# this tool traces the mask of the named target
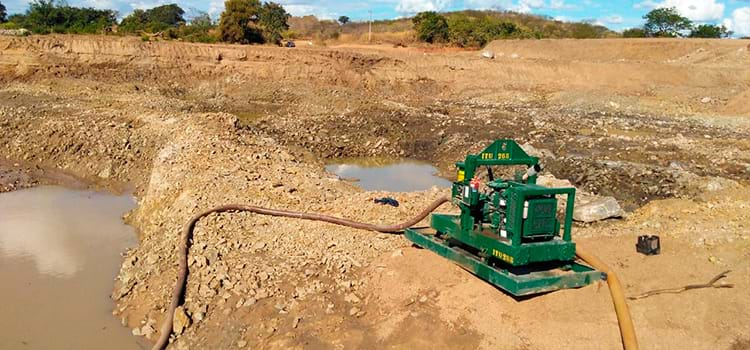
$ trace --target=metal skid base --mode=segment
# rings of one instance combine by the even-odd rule
[[[546,264],[537,264],[519,267],[510,267],[504,268],[488,265],[479,257],[457,244],[451,244],[447,241],[435,235],[435,231],[430,228],[410,228],[405,230],[405,236],[416,245],[434,252],[453,261],[466,270],[507,292],[515,296],[524,296],[564,289],[583,287],[603,278],[603,274],[587,266],[572,262],[567,263],[563,266]]]

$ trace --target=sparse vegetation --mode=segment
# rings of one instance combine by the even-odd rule
[[[287,38],[296,38],[301,37],[321,41],[337,39],[341,33],[343,27],[336,22],[331,20],[320,20],[316,17],[311,15],[307,16],[297,17],[290,17],[289,22],[290,29],[285,36]]]
[[[398,43],[419,41],[428,43],[433,42],[455,45],[461,47],[480,47],[493,40],[500,39],[567,38],[590,38],[617,37],[616,33],[602,26],[591,23],[574,23],[555,20],[549,17],[511,12],[466,10],[457,12],[420,14],[412,18],[404,18],[392,20],[378,20],[371,22],[374,40],[383,40]],[[290,27],[301,37],[316,37],[318,31],[311,28],[319,27],[318,23],[324,23],[313,16],[306,16],[301,18],[291,18]],[[348,22],[345,26],[331,27],[341,33],[343,40],[363,40],[369,29],[369,22]]]
[[[189,23],[180,25],[176,28],[168,29],[166,36],[169,38],[173,38],[191,42],[214,43],[219,41],[219,36],[217,31],[217,27],[208,14],[204,12],[197,12],[199,13],[190,19]]]
[[[429,12],[421,13],[413,18],[415,31],[419,40],[427,42],[446,42],[441,38],[443,27],[440,18],[445,18],[448,32],[448,42],[460,47],[481,47],[492,40],[503,39],[560,38],[600,38],[613,34],[605,27],[585,22],[570,23],[553,20],[547,17],[521,14],[510,12],[482,11],[463,11],[448,13],[443,15]]]
[[[23,14],[12,15],[9,19],[14,27],[25,28],[37,34],[58,33],[86,34],[97,33],[101,33],[108,30],[112,25],[116,23],[116,12],[111,10],[101,10],[90,8],[81,8],[69,6],[64,2],[52,0],[35,0],[29,4],[28,10]]]
[[[522,38],[531,34],[514,23],[500,20],[488,17],[474,18],[468,16],[464,14],[459,14],[448,18],[450,37],[450,42],[461,47],[481,47],[493,40],[501,38]]]

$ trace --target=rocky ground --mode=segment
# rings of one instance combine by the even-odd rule
[[[586,61],[579,57],[547,57],[535,42],[492,46],[496,52],[514,50],[520,53],[483,61],[477,53],[425,53],[407,49],[341,47],[286,50],[278,48],[141,42],[134,38],[34,36],[0,40],[0,161],[0,190],[6,191],[42,183],[82,184],[114,191],[133,191],[140,206],[126,218],[139,232],[140,246],[127,252],[112,294],[118,305],[112,313],[136,334],[154,340],[176,276],[176,246],[183,223],[196,212],[219,204],[240,203],[331,214],[369,222],[390,223],[408,218],[445,192],[440,190],[401,194],[364,192],[322,170],[325,162],[339,157],[376,156],[415,158],[431,162],[450,177],[453,162],[500,137],[513,138],[536,149],[551,174],[595,195],[615,197],[627,211],[624,218],[575,226],[577,240],[617,270],[629,296],[651,289],[704,282],[726,268],[734,288],[699,290],[629,302],[642,348],[747,348],[750,289],[749,209],[750,151],[748,115],[736,101],[747,95],[747,48],[709,41],[693,41],[690,47],[665,41],[662,56],[637,61],[610,53]],[[203,219],[195,230],[185,304],[175,322],[174,348],[498,348],[521,349],[578,348],[620,348],[620,340],[610,298],[603,283],[517,301],[430,252],[412,248],[404,238],[323,224],[228,212]],[[649,258],[635,253],[634,244],[639,234],[660,234],[663,254]],[[397,208],[373,204],[371,198],[392,195],[403,204]],[[610,73],[625,66],[658,75]],[[632,53],[636,44],[623,39],[622,54]],[[554,66],[548,75],[533,73]]]

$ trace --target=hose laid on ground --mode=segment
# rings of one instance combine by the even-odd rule
[[[618,278],[612,270],[602,261],[593,255],[583,250],[578,246],[576,246],[576,255],[581,259],[594,268],[606,274],[607,282],[617,318],[624,350],[638,350],[639,348],[633,324],[625,298],[623,290]]]
[[[415,217],[402,223],[391,225],[377,225],[358,222],[342,218],[319,214],[275,209],[246,205],[224,205],[207,210],[192,217],[190,221],[184,227],[179,248],[179,265],[178,278],[174,287],[170,306],[166,311],[166,315],[160,330],[160,336],[151,350],[163,350],[168,343],[171,334],[174,314],[182,299],[188,275],[188,262],[189,244],[195,224],[202,218],[210,214],[231,211],[245,211],[263,215],[286,217],[308,220],[320,221],[365,230],[387,233],[398,233],[418,223],[441,205],[451,200],[447,197],[443,197],[436,200]]]
[[[163,350],[168,343],[171,334],[174,314],[182,299],[188,275],[188,262],[189,244],[196,223],[208,214],[232,211],[245,211],[263,215],[286,217],[325,222],[360,229],[386,233],[398,233],[418,223],[433,211],[443,204],[451,200],[447,197],[443,197],[436,200],[415,217],[402,223],[393,225],[374,225],[321,214],[272,209],[247,205],[224,205],[207,210],[192,217],[190,221],[184,227],[179,248],[179,265],[178,278],[174,287],[170,306],[166,311],[166,316],[160,330],[160,336],[151,350]],[[601,260],[577,247],[576,255],[594,268],[607,274],[607,280],[615,308],[623,344],[624,350],[637,350],[638,346],[632,322],[621,286],[615,274]]]

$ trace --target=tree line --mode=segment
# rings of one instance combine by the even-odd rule
[[[113,10],[69,6],[64,0],[33,0],[25,12],[8,16],[5,6],[0,2],[0,28],[11,29],[24,28],[38,34],[56,33],[87,34],[115,32],[129,34],[140,34],[144,40],[150,40],[155,34],[166,38],[200,42],[263,43],[281,43],[283,38],[293,38],[301,34],[311,34],[324,40],[335,39],[346,27],[356,32],[362,23],[350,23],[350,17],[340,16],[337,21],[319,21],[312,16],[295,18],[296,30],[289,30],[291,17],[281,4],[256,0],[226,0],[224,10],[218,21],[213,21],[206,12],[198,12],[189,18],[185,18],[186,12],[176,4],[168,4],[144,10],[137,9],[118,22],[118,13]],[[533,39],[550,38],[661,37],[723,38],[733,34],[723,26],[708,24],[696,24],[680,14],[675,8],[656,8],[643,17],[646,21],[642,27],[627,29],[621,35],[593,22],[565,22],[554,20],[550,17],[491,11],[464,11],[447,13],[421,12],[409,20],[375,21],[374,25],[390,27],[394,30],[401,28],[398,21],[409,21],[418,41],[447,44],[463,47],[481,47],[492,40],[503,39]]]
[[[646,21],[643,27],[627,29],[623,33],[623,37],[630,38],[663,37],[715,38],[725,38],[731,36],[732,32],[722,25],[706,24],[696,24],[686,17],[682,16],[675,7],[669,8],[658,8],[651,11],[643,17]]]
[[[156,34],[167,38],[201,42],[214,42],[219,41],[248,44],[255,43],[281,43],[282,33],[289,29],[288,20],[290,16],[280,4],[255,0],[228,0],[218,22],[214,22],[206,12],[200,12],[186,20],[184,10],[176,4],[168,4],[144,10],[137,9],[117,23],[117,11],[71,6],[61,0],[33,0],[24,13],[7,16],[5,8],[0,2],[0,28],[11,29],[24,28],[36,34],[62,33],[67,34],[89,34],[115,32],[129,34],[141,34],[144,40],[148,40]]]
[[[446,13],[440,13],[429,11],[417,14],[412,20],[417,39],[424,42],[450,44],[461,47],[481,47],[492,40],[503,39],[586,38],[598,38],[609,37],[617,35],[605,27],[591,22],[561,22],[545,16],[528,15],[509,12],[483,11],[465,11]]]
[[[546,21],[541,25],[530,25],[522,23],[519,17],[514,18],[505,13],[474,11],[465,11],[449,13],[425,12],[418,13],[412,20],[417,39],[422,42],[451,44],[462,47],[481,47],[492,40],[505,39],[577,38],[578,39],[611,37],[642,38],[653,37],[727,38],[733,34],[722,25],[704,24],[696,24],[680,14],[675,8],[658,8],[651,11],[643,17],[646,21],[643,27],[627,29],[621,35],[615,33],[600,25],[586,21],[569,23],[558,21],[542,16],[537,16]],[[509,20],[498,16],[508,15]]]

